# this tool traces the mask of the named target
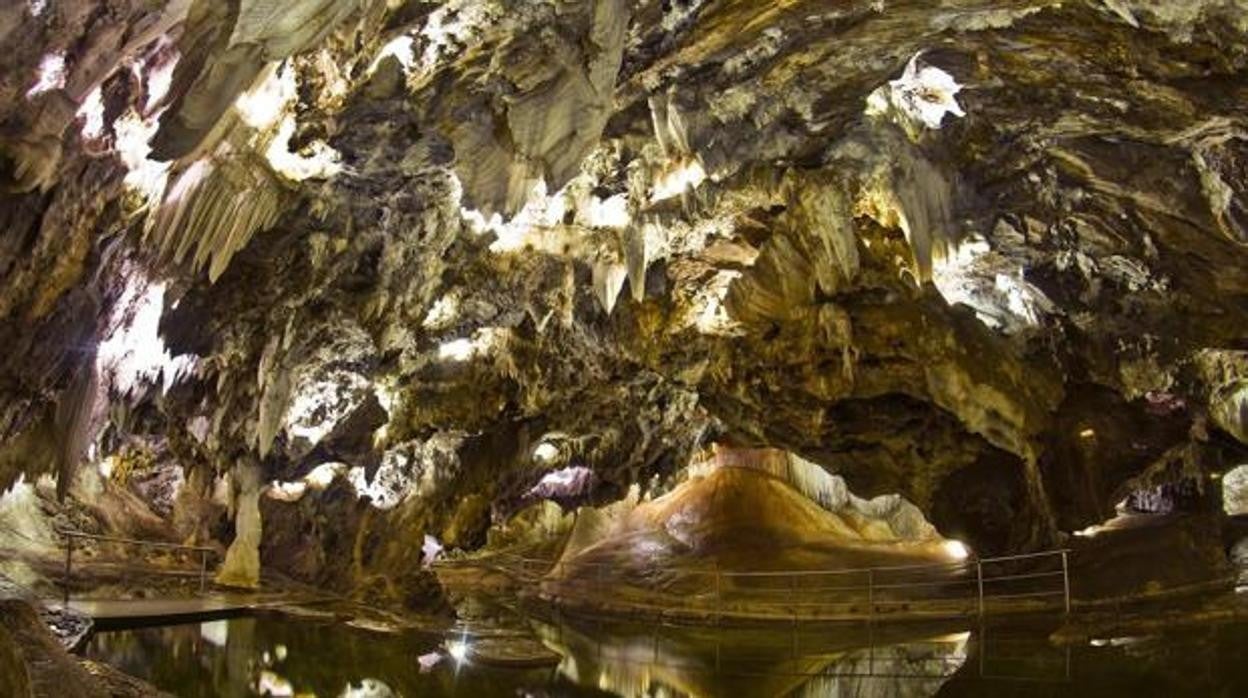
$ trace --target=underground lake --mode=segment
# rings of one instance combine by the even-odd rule
[[[530,621],[524,632],[538,636],[554,655],[540,666],[509,666],[475,657],[471,646],[481,638],[467,631],[442,635],[412,632],[382,632],[321,620],[272,613],[226,620],[97,632],[83,652],[178,696],[320,696],[324,697],[451,696],[692,696],[915,696],[1241,696],[1248,688],[1248,668],[1240,651],[1248,637],[1248,624],[1228,624],[1125,636],[1096,637],[1065,645],[1054,644],[1044,621],[1002,626],[919,625],[871,627],[865,625],[782,628],[687,628],[658,624],[626,624],[567,618],[557,623]],[[519,634],[516,629],[491,633],[495,640]]]

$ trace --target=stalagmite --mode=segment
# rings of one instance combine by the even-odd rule
[[[232,469],[233,508],[235,536],[215,577],[215,582],[227,586],[257,589],[260,584],[261,563],[259,550],[263,531],[259,502],[262,491],[261,470],[255,462],[241,462]]]
[[[308,587],[352,601],[359,628],[411,614],[462,615],[464,633],[390,661],[395,641],[374,637],[350,677],[320,658],[351,628],[327,622],[321,649],[256,617],[248,630],[186,629],[186,644],[95,634],[84,652],[173,652],[215,672],[212,685],[160,686],[179,694],[389,692],[369,667],[395,671],[393,693],[603,691],[768,696],[829,688],[793,676],[861,668],[861,653],[847,646],[784,656],[788,679],[772,682],[681,668],[665,656],[699,644],[654,637],[644,653],[620,640],[633,671],[577,647],[608,644],[596,622],[522,641],[510,631],[541,624],[492,618],[493,609],[565,607],[691,622],[784,619],[805,642],[804,616],[885,622],[926,612],[1040,610],[1078,636],[1081,610],[1149,598],[1168,614],[1096,645],[1066,636],[1072,656],[1097,648],[1125,676],[1160,643],[1128,641],[1198,608],[1225,623],[1200,634],[1207,657],[1237,656],[1219,636],[1242,636],[1211,590],[1247,576],[1242,467],[1248,459],[1248,114],[1244,109],[1248,0],[783,0],[8,0],[0,3],[0,506],[0,564],[38,598],[138,596],[190,605],[214,583],[278,593]],[[560,686],[476,681],[486,661],[554,663]],[[1165,660],[1141,684],[1221,696],[1220,665],[1160,681],[1189,662]],[[940,581],[917,591],[875,570],[941,563]],[[939,593],[979,593],[979,573],[1029,575],[943,606],[928,604]],[[683,666],[731,668],[736,640]],[[966,652],[951,665],[998,643],[959,636],[932,642]],[[888,695],[909,689],[855,675],[848,687]],[[919,665],[936,656],[890,647],[884,655]],[[0,665],[32,643],[9,643],[0,622]],[[981,692],[976,671],[955,671],[970,693]]]

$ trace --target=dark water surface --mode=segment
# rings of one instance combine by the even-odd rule
[[[532,622],[533,633],[563,658],[557,666],[539,669],[500,669],[469,659],[457,662],[447,651],[447,638],[422,634],[384,634],[324,621],[273,614],[222,621],[96,633],[84,653],[106,662],[180,696],[226,696],[271,695],[361,696],[820,696],[865,698],[871,696],[1248,696],[1248,624],[1220,625],[1135,637],[1105,637],[1071,648],[1053,646],[1046,627],[837,626],[795,629],[693,629],[569,620],[556,625]],[[440,653],[438,664],[422,670],[419,656]]]

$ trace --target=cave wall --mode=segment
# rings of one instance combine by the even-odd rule
[[[787,448],[823,465],[865,496],[899,492],[939,526],[989,552],[1041,548],[1107,515],[1130,491],[1224,471],[1244,456],[1248,296],[1244,55],[1248,12],[1240,0],[1124,1],[789,2],[264,0],[135,2],[10,3],[0,15],[0,335],[11,340],[0,362],[0,486],[45,472],[68,474],[141,438],[189,469],[221,474],[255,458],[264,480],[293,480],[330,461],[361,469],[371,502],[410,507],[420,527],[476,546],[546,472],[573,465],[593,469],[597,504],[663,481],[708,442]]]

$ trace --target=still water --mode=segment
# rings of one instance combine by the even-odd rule
[[[541,669],[499,668],[468,658],[457,661],[448,650],[462,635],[385,634],[320,620],[273,614],[220,621],[96,633],[84,654],[107,662],[179,696],[313,695],[322,697],[455,696],[761,696],[1062,696],[1248,696],[1248,625],[1219,625],[1147,636],[1097,638],[1088,644],[1067,648],[1052,645],[1045,627],[979,628],[900,626],[849,626],[791,629],[693,629],[566,620],[555,625],[530,621],[532,632],[562,659]]]

